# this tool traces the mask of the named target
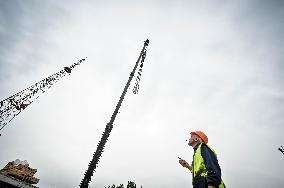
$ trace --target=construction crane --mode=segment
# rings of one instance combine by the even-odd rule
[[[5,99],[0,102],[0,131],[15,117],[34,101],[43,93],[62,78],[66,75],[71,73],[71,72],[74,68],[82,63],[86,59],[80,59],[79,61],[75,63],[68,67],[64,67],[64,69],[44,79],[25,89]]]
[[[97,148],[94,154],[93,153],[93,157],[88,166],[88,168],[84,175],[84,177],[81,182],[80,184],[80,188],[88,188],[90,182],[94,172],[97,167],[99,161],[111,131],[113,128],[113,124],[118,113],[121,105],[123,101],[131,82],[135,74],[137,68],[139,65],[139,70],[137,74],[135,85],[132,91],[133,91],[134,94],[137,94],[139,89],[139,84],[143,66],[144,61],[146,57],[146,53],[148,44],[149,44],[149,40],[147,39],[148,40],[144,41],[144,45],[142,50],[134,67],[131,73],[118,102],[109,122],[107,124],[103,133],[100,141],[97,146]]]

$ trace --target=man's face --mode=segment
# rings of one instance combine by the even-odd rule
[[[197,141],[198,143],[197,139],[200,138],[197,136],[199,135],[193,134],[192,133],[188,143],[189,146],[193,146]]]

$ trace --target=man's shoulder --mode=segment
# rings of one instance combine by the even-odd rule
[[[204,143],[202,143],[201,148],[202,153],[204,153],[216,155],[215,152],[211,147]]]

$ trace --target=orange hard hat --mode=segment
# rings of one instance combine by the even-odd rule
[[[201,131],[196,131],[194,132],[189,133],[192,135],[194,134],[197,135],[207,144],[208,142],[208,137]]]

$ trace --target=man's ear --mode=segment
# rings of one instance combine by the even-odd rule
[[[198,137],[194,140],[197,141],[198,141],[202,143],[204,141],[199,137]]]

